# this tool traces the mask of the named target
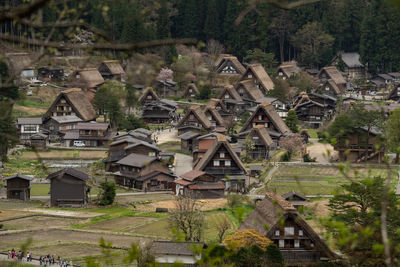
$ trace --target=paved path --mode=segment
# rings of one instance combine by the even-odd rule
[[[28,262],[25,261],[25,260],[20,263],[33,265],[40,266],[44,266],[42,265],[41,265],[38,259],[32,259],[32,261]],[[0,253],[0,260],[5,261],[14,262],[19,263],[20,261],[15,260],[11,260],[7,258],[7,254]],[[51,265],[46,265],[50,267],[53,266],[61,266],[57,264],[49,264]],[[79,265],[73,265],[73,267],[79,267]],[[69,266],[71,266],[70,264]]]
[[[193,160],[192,156],[185,155],[180,153],[176,153],[175,156],[175,175],[178,176],[187,172],[193,169],[192,164],[193,166]]]
[[[274,165],[272,169],[269,172],[266,178],[265,178],[261,187],[265,185],[266,183],[270,181],[273,175],[279,168],[279,164],[275,165]],[[256,190],[260,188],[260,187],[256,188],[252,188],[249,193],[249,196],[256,196],[255,193]]]

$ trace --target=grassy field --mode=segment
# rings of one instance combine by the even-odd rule
[[[270,191],[274,191],[280,194],[293,190],[306,195],[328,195],[333,193],[341,184],[348,183],[352,180],[362,179],[368,177],[381,176],[386,177],[387,171],[384,169],[379,169],[357,168],[357,171],[352,170],[348,172],[348,177],[344,177],[344,176],[337,167],[314,167],[310,166],[306,167],[301,167],[281,166],[274,174],[271,180],[266,187],[258,191],[258,193],[263,193],[267,190]],[[395,178],[392,182],[393,186],[395,186]]]
[[[24,160],[47,159],[56,159],[54,160],[61,159],[99,159],[107,157],[107,151],[103,150],[76,150],[50,149],[52,150],[38,152],[32,151],[23,151],[20,158]]]
[[[29,160],[17,159],[14,157],[10,157],[9,161],[5,163],[4,167],[5,168],[1,170],[1,174],[4,176],[10,176],[19,173],[21,174],[32,175],[35,177],[44,178],[48,175],[47,170],[47,168],[38,160]]]
[[[50,184],[31,184],[31,196],[47,196],[50,190]],[[99,188],[96,186],[92,186],[90,193],[92,195],[97,195],[99,192]],[[134,192],[123,188],[117,187],[116,190],[117,193],[125,193]]]

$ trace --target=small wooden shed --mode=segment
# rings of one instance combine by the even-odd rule
[[[17,175],[10,176],[5,178],[5,179],[7,183],[6,187],[7,189],[7,199],[17,199],[25,201],[30,199],[30,183],[34,178],[30,176],[19,174],[15,174]]]

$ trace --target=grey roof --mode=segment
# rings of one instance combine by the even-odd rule
[[[382,78],[386,80],[393,80],[393,77],[387,74],[377,74],[377,76]]]
[[[304,195],[294,191],[294,190],[291,191],[286,193],[282,195],[282,198],[286,199],[293,196],[297,196],[302,199],[305,200],[307,200],[307,197]]]
[[[388,73],[389,75],[395,78],[400,78],[400,72],[391,72],[393,73]]]
[[[79,139],[79,131],[77,130],[73,130],[71,131],[66,131],[66,132],[63,138],[65,140],[72,140]]]
[[[191,256],[195,256],[194,250],[194,246],[203,246],[203,243],[185,242],[161,241],[154,241],[150,249],[150,252],[155,255],[174,255]]]
[[[137,129],[130,131],[129,132],[129,133],[134,132],[140,133],[146,135],[146,136],[150,136],[153,132],[150,130],[142,128],[137,128]]]
[[[108,125],[110,124],[106,123],[88,122],[86,123],[78,123],[76,127],[76,129],[81,130],[108,130],[106,129],[110,126]]]
[[[250,170],[261,171],[263,168],[263,166],[257,165],[251,165],[249,166]]]
[[[116,162],[120,160],[121,159],[126,156],[125,150],[123,149],[119,149],[121,150],[114,151],[110,151],[109,156],[103,161],[106,162]]]
[[[166,172],[158,171],[154,171],[145,175],[136,177],[135,180],[140,181],[144,181],[149,179],[155,176],[162,174],[167,176],[171,176],[169,177],[174,180],[175,178],[175,176],[170,174]]]
[[[182,139],[183,140],[189,140],[194,138],[200,135],[200,134],[196,132],[189,131],[187,132],[186,132],[178,136],[178,138]]]
[[[67,116],[54,116],[50,119],[52,119],[61,124],[64,123],[81,122],[82,122],[82,119],[81,119],[75,115],[69,115]]]
[[[276,101],[277,100],[278,100],[277,98],[273,97],[262,97],[264,98],[257,99],[256,102],[258,103],[262,103],[267,101],[268,102],[272,103]]]
[[[42,124],[42,118],[40,117],[35,117],[33,118],[18,118],[17,120],[17,124],[22,125],[27,124],[32,125],[30,124],[35,124],[39,125]]]
[[[165,99],[159,99],[160,102],[169,106],[176,107],[179,105],[174,101],[169,100]]]
[[[4,178],[4,180],[7,180],[17,178],[25,179],[26,180],[31,181],[35,178],[33,176],[29,176],[21,174],[14,174],[16,175],[9,176]]]
[[[41,133],[37,133],[35,134],[31,136],[30,135],[30,139],[41,139],[45,138],[44,139],[48,137],[48,135]]]
[[[67,174],[71,176],[81,180],[86,181],[88,180],[88,175],[85,173],[80,171],[73,168],[65,168],[56,172],[49,174],[46,179],[52,179],[56,177],[61,177]]]
[[[361,67],[365,66],[360,62],[360,57],[359,53],[355,52],[339,52],[339,56],[340,54],[342,60],[346,65],[347,66],[352,68],[357,67]]]
[[[129,145],[124,148],[125,150],[141,145],[151,148],[155,150],[160,151],[160,150],[156,145],[148,143],[149,142],[142,141],[138,141]]]
[[[199,140],[209,138],[215,138],[219,135],[223,135],[223,134],[215,132],[211,132],[211,133],[197,137],[196,139]],[[229,136],[225,136],[228,142],[231,142],[231,137]]]
[[[118,161],[117,164],[123,165],[136,167],[140,167],[140,168],[158,159],[155,157],[148,156],[134,153],[132,153]]]

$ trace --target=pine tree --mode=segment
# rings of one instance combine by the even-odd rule
[[[285,121],[285,122],[288,127],[292,132],[297,133],[298,131],[298,118],[296,112],[292,109],[289,110],[286,120]]]
[[[217,10],[216,1],[214,0],[208,0],[207,9],[207,16],[205,22],[204,29],[204,33],[207,40],[212,39],[218,39],[219,33],[220,31],[219,26],[219,22]]]
[[[157,38],[160,39],[164,39],[169,38],[171,37],[170,26],[170,22],[168,12],[167,2],[166,0],[162,0],[161,2],[161,6],[158,11],[157,24],[156,22],[157,30]]]

